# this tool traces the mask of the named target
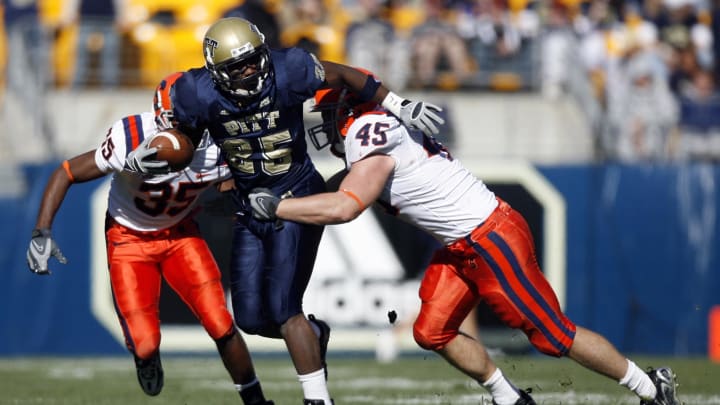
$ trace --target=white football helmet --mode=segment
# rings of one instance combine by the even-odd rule
[[[315,148],[320,150],[329,145],[331,153],[336,156],[342,158],[345,154],[344,142],[349,128],[359,116],[367,112],[380,108],[378,104],[373,101],[362,101],[356,95],[343,86],[342,88],[326,88],[316,91],[314,99],[315,103],[311,111],[320,112],[323,122],[308,129],[308,135]]]
[[[183,72],[176,72],[169,75],[162,80],[155,89],[155,93],[153,99],[153,107],[155,115],[155,121],[156,125],[159,130],[164,130],[175,127],[175,125],[172,96],[172,90],[175,83],[183,74]]]
[[[204,37],[204,48],[205,66],[210,72],[215,83],[224,91],[236,97],[249,97],[259,94],[268,81],[271,71],[269,49],[264,41],[264,36],[255,25],[245,19],[234,17],[220,19],[211,25]]]

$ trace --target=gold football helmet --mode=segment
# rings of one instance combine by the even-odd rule
[[[264,41],[264,36],[255,25],[245,19],[234,17],[220,19],[211,25],[204,37],[204,49],[205,65],[211,74],[214,81],[222,90],[238,97],[249,97],[260,93],[266,83],[271,72],[269,50]]]

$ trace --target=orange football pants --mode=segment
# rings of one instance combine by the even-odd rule
[[[124,334],[128,349],[137,356],[147,359],[159,349],[160,340],[159,300],[163,276],[169,285],[189,307],[211,337],[216,340],[234,333],[234,324],[227,307],[219,269],[212,254],[193,220],[187,218],[169,229],[153,232],[138,232],[120,225],[109,217],[106,221],[106,239],[110,278],[116,309]]]
[[[466,237],[437,251],[433,257],[421,283],[419,294],[422,302],[420,313],[414,325],[414,338],[420,346],[429,350],[440,350],[457,335],[460,325],[472,309],[484,301],[507,326],[522,330],[528,337],[533,346],[543,353],[559,357],[568,353],[574,339],[576,327],[561,311],[556,295],[537,264],[534,243],[528,226],[523,216],[500,199],[499,205],[487,220]]]

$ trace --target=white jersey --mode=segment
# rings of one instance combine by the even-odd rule
[[[127,154],[147,137],[154,135],[157,131],[153,112],[146,112],[139,115],[128,116],[114,123],[101,146],[95,151],[95,162],[98,168],[105,173],[114,172],[108,199],[108,212],[119,224],[138,231],[155,231],[168,228],[176,224],[186,217],[196,205],[200,193],[210,186],[230,177],[230,172],[226,165],[219,165],[221,152],[205,132],[189,166],[181,171],[160,175],[149,176],[123,170]]]
[[[410,132],[391,114],[372,112],[361,116],[349,127],[345,141],[346,162],[348,169],[355,162],[374,154],[385,154],[396,160],[394,170],[378,199],[390,212],[428,232],[446,246],[466,236],[489,217],[498,204],[493,192],[449,154],[439,143],[417,131]]]

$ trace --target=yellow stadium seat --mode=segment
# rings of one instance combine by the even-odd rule
[[[521,89],[523,85],[523,81],[521,77],[515,73],[505,72],[499,72],[491,75],[489,84],[491,89],[498,91],[503,91],[508,92],[517,91]]]
[[[338,63],[342,63],[344,59],[344,34],[332,26],[315,24],[308,22],[303,22],[287,28],[281,34],[281,43],[285,46],[296,46],[301,39],[305,38],[318,44],[319,48],[318,54],[318,58]]]
[[[186,70],[193,67],[203,66],[204,62],[202,55],[202,38],[205,30],[203,25],[181,25],[168,27],[153,23],[152,26],[143,28],[146,32],[134,36],[134,40],[139,48],[140,68],[140,85],[153,87],[164,77],[168,74],[175,71]]]
[[[222,16],[225,10],[238,5],[243,1],[231,0],[214,0],[210,1],[188,0],[130,0],[129,5],[133,7],[141,7],[147,9],[147,15],[150,16],[160,11],[167,11],[172,12],[176,19],[178,24],[187,23],[210,23]]]
[[[425,20],[425,15],[421,8],[407,5],[403,5],[396,8],[391,9],[389,16],[391,22],[400,35],[409,35],[415,27]]]
[[[44,25],[49,27],[53,27],[57,26],[60,22],[61,15],[63,11],[64,5],[65,0],[38,0],[38,12],[40,20]]]
[[[64,87],[69,86],[72,82],[74,70],[74,62],[76,58],[76,45],[78,33],[78,28],[76,24],[59,30],[51,51],[52,64],[54,69],[55,79],[56,86]]]

